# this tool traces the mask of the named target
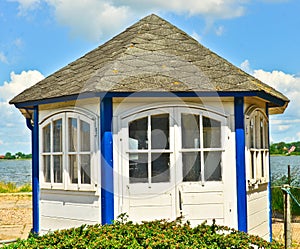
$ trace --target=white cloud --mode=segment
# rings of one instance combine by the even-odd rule
[[[23,15],[27,13],[27,11],[32,10],[38,7],[41,1],[42,0],[8,0],[11,2],[18,2],[19,4],[19,8],[18,6],[19,13],[17,14],[22,15]]]
[[[107,35],[111,35],[121,28],[125,28],[125,27],[130,19],[131,14],[129,8],[126,6],[119,6],[115,5],[110,1],[88,0],[83,1],[81,0],[66,0],[62,1],[58,0],[46,0],[55,10],[55,14],[57,21],[61,24],[70,28],[71,35],[76,36],[84,36],[85,39],[94,40],[99,40],[102,38],[103,34]]]
[[[30,141],[29,131],[25,124],[25,119],[18,110],[18,109],[8,103],[10,99],[25,89],[31,86],[45,77],[39,72],[35,70],[30,70],[28,71],[24,71],[19,74],[15,74],[13,71],[10,76],[11,78],[10,82],[4,82],[4,86],[0,86],[0,140],[1,140],[0,147],[0,155],[12,149],[16,150],[15,152],[19,151],[30,152],[30,146],[24,147],[18,142],[29,145]]]
[[[0,62],[7,64],[8,62],[8,61],[5,55],[0,51]]]
[[[222,36],[225,31],[225,30],[224,26],[218,26],[215,30],[216,35],[218,36]]]
[[[10,99],[27,88],[31,86],[44,78],[44,77],[39,71],[33,70],[26,71],[24,71],[20,74],[16,74],[12,71],[10,75],[11,79],[10,83],[5,81],[3,85],[1,86],[0,87],[0,100],[2,99],[7,102]]]
[[[250,62],[248,60],[244,60],[246,61],[242,62],[240,66],[242,70],[250,74],[253,74],[253,71],[250,66]]]
[[[276,70],[269,72],[261,69],[255,70],[252,69],[248,60],[246,60],[241,64],[241,68],[254,76],[282,93],[290,99],[290,102],[284,114],[280,115],[271,116],[270,120],[272,133],[272,138],[274,142],[283,141],[287,141],[300,140],[298,134],[298,130],[300,119],[300,106],[299,102],[300,96],[300,77],[295,75],[288,74],[284,72]]]
[[[189,0],[174,0],[170,1],[152,0],[129,0],[125,1],[113,0],[25,0],[9,0],[19,3],[19,14],[23,14],[28,11],[41,7],[42,3],[46,3],[53,8],[56,19],[60,24],[70,28],[71,35],[80,36],[92,40],[101,40],[104,33],[107,36],[117,33],[138,18],[150,13],[161,13],[172,12],[180,15],[197,16],[201,16],[206,19],[209,27],[217,19],[224,19],[240,17],[245,14],[245,3],[250,0],[203,0],[199,1]],[[221,35],[225,29],[220,25],[215,31],[217,35]]]
[[[190,35],[199,42],[201,41],[201,37],[197,32],[193,31],[194,32]]]

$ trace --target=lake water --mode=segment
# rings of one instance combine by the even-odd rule
[[[14,182],[18,186],[24,185],[26,183],[31,183],[31,160],[0,160],[0,182]]]
[[[14,182],[19,186],[31,182],[31,160],[0,160],[0,181],[9,182]],[[272,174],[272,178],[276,179],[283,176],[283,175],[287,175],[287,165],[291,165],[291,172],[300,176],[300,156],[271,156],[270,161]]]

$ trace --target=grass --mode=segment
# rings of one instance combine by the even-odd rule
[[[6,182],[8,183],[2,182],[0,182],[0,193],[14,193],[31,192],[32,190],[32,188],[30,183],[28,183],[24,185],[18,187],[15,183],[11,182]]]

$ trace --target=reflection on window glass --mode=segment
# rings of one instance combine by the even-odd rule
[[[90,124],[82,120],[80,120],[80,135],[81,147],[81,151],[90,151]]]
[[[70,179],[71,183],[78,183],[78,167],[77,156],[75,155],[70,155],[69,158],[69,169],[70,173],[69,171]]]
[[[264,173],[265,167],[265,162],[264,164],[265,155],[263,154],[265,154],[262,150],[261,152],[261,156],[260,154],[261,160],[261,176],[264,177],[265,175],[265,171]]]
[[[51,166],[50,155],[47,155],[43,157],[44,165],[43,171],[44,175],[44,181],[46,182],[50,182],[51,180],[51,174],[50,176],[51,172],[50,174],[51,170]]]
[[[169,149],[169,115],[167,114],[159,114],[161,115],[157,115],[151,116],[151,145],[152,149]]]
[[[200,157],[200,153],[198,152],[187,152],[182,154],[182,165],[183,181],[201,181],[201,170]]]
[[[207,118],[208,117],[203,117],[203,138],[204,148],[221,148],[221,124],[220,122],[213,119]]]
[[[82,155],[80,156],[81,162],[81,183],[84,184],[90,184],[91,182],[91,174],[90,159],[90,155]]]
[[[53,164],[54,182],[57,183],[62,183],[62,156],[58,155],[54,155],[53,158]]]
[[[253,117],[250,121],[250,147],[253,148],[254,148],[254,127],[255,125]]]
[[[185,148],[199,148],[200,146],[200,130],[199,119],[199,115],[189,114],[182,114],[181,117],[182,140],[182,147]]]
[[[264,148],[264,136],[265,138],[264,133],[264,123],[262,118],[260,118],[260,148]]]
[[[264,126],[265,134],[264,132],[265,137],[263,138],[265,139],[264,142],[265,140],[264,147],[266,149],[268,149],[269,144],[268,133],[268,124],[265,120],[264,122]]]
[[[139,119],[133,121],[129,123],[129,149],[135,150],[138,149],[148,149],[148,138],[147,134],[148,128],[148,117],[143,118]]]
[[[209,151],[211,152],[204,152],[204,175],[205,181],[219,181],[222,179],[221,172],[221,152],[217,151],[218,152]]]
[[[159,154],[157,153],[153,153],[151,156],[151,177],[152,175],[151,181],[152,183],[165,182],[169,182],[170,180],[170,154],[168,153]]]
[[[250,152],[251,154],[250,158],[251,174],[251,178],[254,179],[255,177],[255,169],[256,153],[252,151]]]
[[[51,127],[49,123],[48,125],[43,128],[43,152],[50,152],[51,147],[50,142]]]
[[[62,119],[58,119],[58,120],[53,121],[53,151],[56,152],[61,152],[62,150]]]
[[[78,147],[77,142],[77,119],[73,118],[69,118],[68,120],[69,140],[69,150],[70,152],[74,152],[77,151]]]
[[[148,156],[149,155],[140,153],[141,154],[134,153],[130,153],[129,156],[129,182],[132,183],[147,183],[148,181]]]

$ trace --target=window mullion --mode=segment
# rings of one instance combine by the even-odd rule
[[[147,129],[148,129],[147,133],[148,139],[148,182],[149,184],[153,183],[151,181],[152,177],[151,173],[152,165],[152,161],[151,150],[152,146],[151,133],[151,115],[149,115],[148,118],[148,124]]]
[[[199,115],[199,119],[200,137],[200,164],[201,180],[203,186],[205,181],[204,176],[204,156],[203,147],[204,143],[203,128],[203,115],[201,115],[203,114]]]
[[[77,115],[76,121],[77,119],[77,138],[76,136],[77,142],[77,149],[76,154],[78,165],[77,164],[78,180],[78,188],[80,188],[81,180],[81,159],[80,155],[81,147],[80,130],[80,119]]]
[[[53,159],[54,161],[53,156],[53,131],[54,133],[53,125],[53,121],[51,118],[50,133],[50,180],[51,186],[53,185],[54,181],[54,170]]]

